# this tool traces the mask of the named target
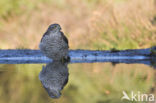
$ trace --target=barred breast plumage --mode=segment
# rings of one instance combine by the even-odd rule
[[[68,54],[68,50],[69,46],[68,45],[68,41],[66,37],[64,36],[63,32],[59,31],[61,30],[61,27],[57,24],[54,24],[50,25],[48,29],[44,35],[43,36],[40,43],[39,47],[42,53],[46,55],[48,57],[54,60],[61,60],[63,58],[67,58]]]

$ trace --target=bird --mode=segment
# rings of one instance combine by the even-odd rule
[[[67,65],[69,64],[66,61],[65,63],[58,61],[54,61],[52,62],[45,65],[47,66],[43,66],[41,71],[39,75],[39,79],[41,82],[43,86],[48,93],[48,95],[52,98],[59,98],[61,96],[61,92],[64,87],[68,82],[68,78],[69,74]]]
[[[68,55],[68,48],[69,50],[68,40],[67,38],[61,30],[61,26],[59,24],[55,23],[56,24],[52,24],[48,27],[47,31],[46,31],[41,39],[39,46],[40,49],[43,54],[49,58],[55,61],[64,60],[68,60],[70,59]]]

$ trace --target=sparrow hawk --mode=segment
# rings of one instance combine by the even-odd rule
[[[54,61],[52,62],[45,65],[47,66],[43,66],[43,67],[39,75],[39,79],[41,82],[43,86],[48,93],[51,98],[59,98],[61,96],[61,92],[64,87],[68,82],[68,77],[69,75],[68,70],[68,66],[67,68],[68,63],[63,63],[59,61]]]
[[[48,57],[54,60],[55,61],[62,60],[66,59],[64,60],[67,60],[69,59],[68,52],[68,48],[69,48],[68,44],[68,40],[64,34],[61,30],[61,28],[59,24],[51,24],[48,28],[46,32],[44,34],[40,42],[39,47],[42,53],[46,55]]]

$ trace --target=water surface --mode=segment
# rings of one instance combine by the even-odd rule
[[[132,101],[125,100],[121,100],[124,90],[129,96],[132,91],[136,93],[143,93],[152,94],[156,97],[156,75],[155,66],[156,62],[154,58],[148,58],[133,56],[129,59],[125,58],[119,58],[119,56],[113,57],[114,56],[104,55],[108,58],[97,58],[98,55],[93,54],[97,57],[96,58],[91,55],[86,57],[85,55],[74,55],[70,63],[53,62],[44,56],[32,58],[32,60],[38,60],[32,62],[30,58],[28,59],[24,59],[14,58],[6,60],[6,58],[1,58],[0,71],[0,103],[90,103],[129,103]],[[78,58],[82,56],[84,58]],[[73,55],[71,51],[71,55]],[[19,63],[24,62],[21,64]],[[146,101],[143,102],[147,103]]]

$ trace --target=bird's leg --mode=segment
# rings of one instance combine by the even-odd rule
[[[68,62],[70,62],[70,57],[68,56],[64,56],[66,57],[61,58],[61,62],[63,63]]]
[[[71,57],[67,56],[64,58],[66,62],[70,62],[70,58]]]

